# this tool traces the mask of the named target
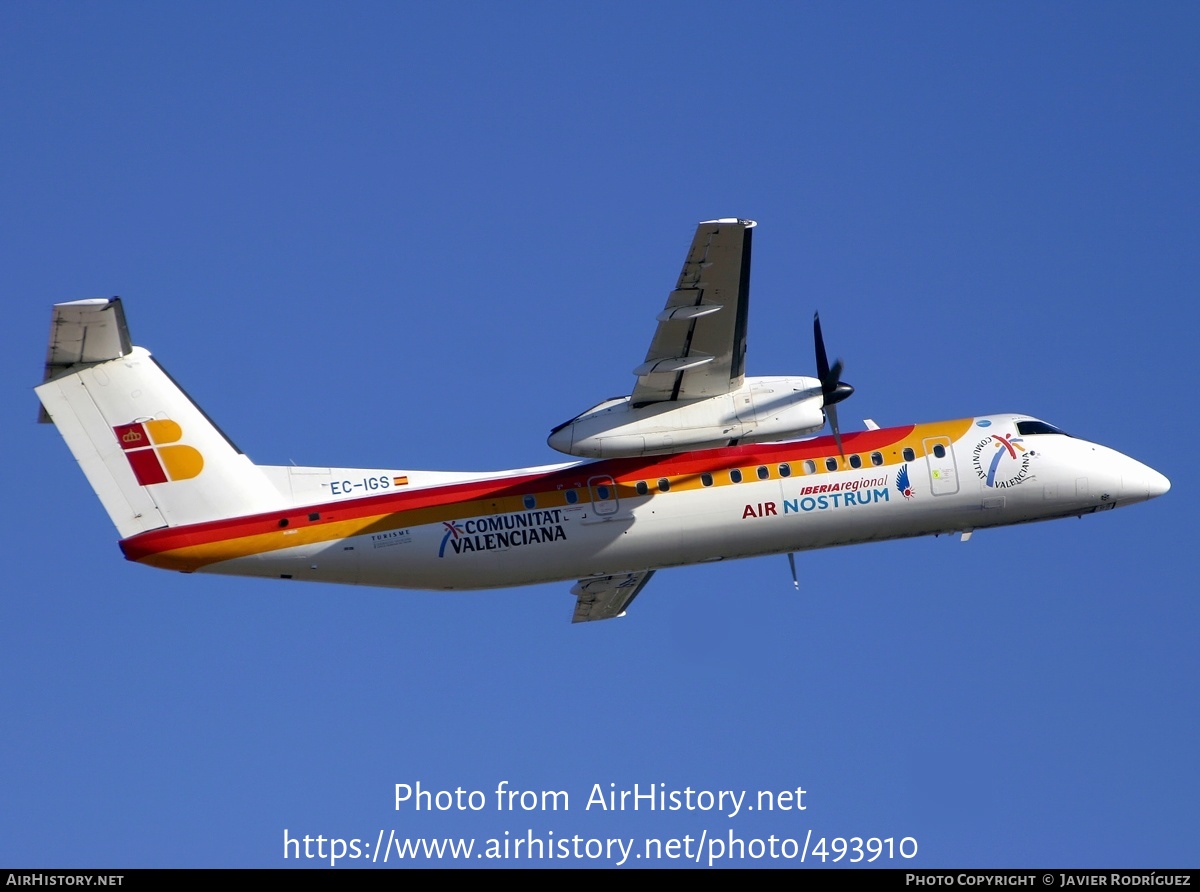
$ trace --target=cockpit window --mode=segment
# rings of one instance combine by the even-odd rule
[[[1054,426],[1042,421],[1019,421],[1017,424],[1017,430],[1020,435],[1025,436],[1041,434],[1054,434],[1066,436],[1071,436],[1064,431]]]

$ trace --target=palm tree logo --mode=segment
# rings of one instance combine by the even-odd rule
[[[447,543],[451,537],[457,540],[464,531],[461,525],[457,522],[453,521],[443,522],[443,526],[447,529],[441,543],[438,556],[440,558],[444,556],[444,551]]]

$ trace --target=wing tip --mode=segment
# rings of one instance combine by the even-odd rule
[[[732,225],[739,224],[748,229],[753,228],[757,226],[757,222],[752,220],[740,218],[732,217],[730,218],[719,218],[711,220],[702,221],[699,225]]]

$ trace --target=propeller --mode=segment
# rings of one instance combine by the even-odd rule
[[[840,358],[830,367],[828,361],[818,313],[814,313],[814,336],[818,377],[821,385],[824,409],[841,456],[845,458],[837,417],[836,404],[850,396],[855,391],[852,386],[840,380],[840,376],[843,370],[843,363]]]

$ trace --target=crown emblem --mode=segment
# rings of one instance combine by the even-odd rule
[[[122,440],[127,443],[135,443],[140,441],[144,438],[140,431],[134,430],[127,430],[122,436]]]

